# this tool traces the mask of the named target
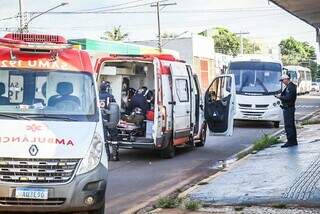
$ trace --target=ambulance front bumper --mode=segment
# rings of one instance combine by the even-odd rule
[[[22,212],[29,212],[33,213],[38,212],[71,212],[95,210],[103,206],[105,202],[105,195],[107,183],[107,169],[100,163],[95,169],[87,173],[75,176],[69,183],[61,184],[47,184],[25,183],[0,183],[0,211],[13,212],[11,213]],[[16,192],[17,188],[23,188],[27,188],[44,189],[48,190],[48,199],[41,200],[35,199],[26,199],[16,198]],[[92,204],[87,201],[92,202]]]

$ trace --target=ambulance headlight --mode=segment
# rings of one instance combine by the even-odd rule
[[[89,149],[86,155],[81,162],[77,174],[83,174],[88,172],[96,168],[100,161],[102,155],[103,147],[103,141],[101,137],[98,133],[95,133]]]

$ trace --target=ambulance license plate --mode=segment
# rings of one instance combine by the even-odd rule
[[[18,188],[17,187],[15,196],[16,198],[27,199],[35,199],[44,200],[48,199],[48,189],[32,188]]]

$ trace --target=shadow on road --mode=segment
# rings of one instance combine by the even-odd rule
[[[162,158],[161,159],[159,152],[152,150],[133,150],[121,149],[120,152],[120,161],[133,161],[131,160],[137,161],[141,161],[145,162],[146,160],[154,162],[155,161],[166,160]],[[176,158],[180,156],[190,152],[194,150],[196,148],[188,147],[183,147],[179,148],[176,148],[176,156],[173,158]]]
[[[274,128],[274,124],[272,122],[262,121],[244,121],[236,120],[234,125],[235,127],[244,128],[254,128],[252,129],[261,128]]]

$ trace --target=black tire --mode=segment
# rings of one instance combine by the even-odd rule
[[[174,142],[170,141],[167,147],[160,151],[160,154],[161,158],[166,159],[170,159],[174,157],[175,155],[175,149],[173,145],[173,143]]]
[[[205,145],[206,139],[206,134],[207,136],[206,130],[207,130],[205,126],[203,129],[202,127],[201,134],[201,138],[200,142],[195,143],[195,146],[198,147],[203,147]]]
[[[280,126],[280,122],[279,121],[275,121],[274,123],[274,127],[277,128],[281,127]]]
[[[102,206],[102,207],[96,210],[90,211],[89,210],[88,214],[105,214],[105,205]]]

